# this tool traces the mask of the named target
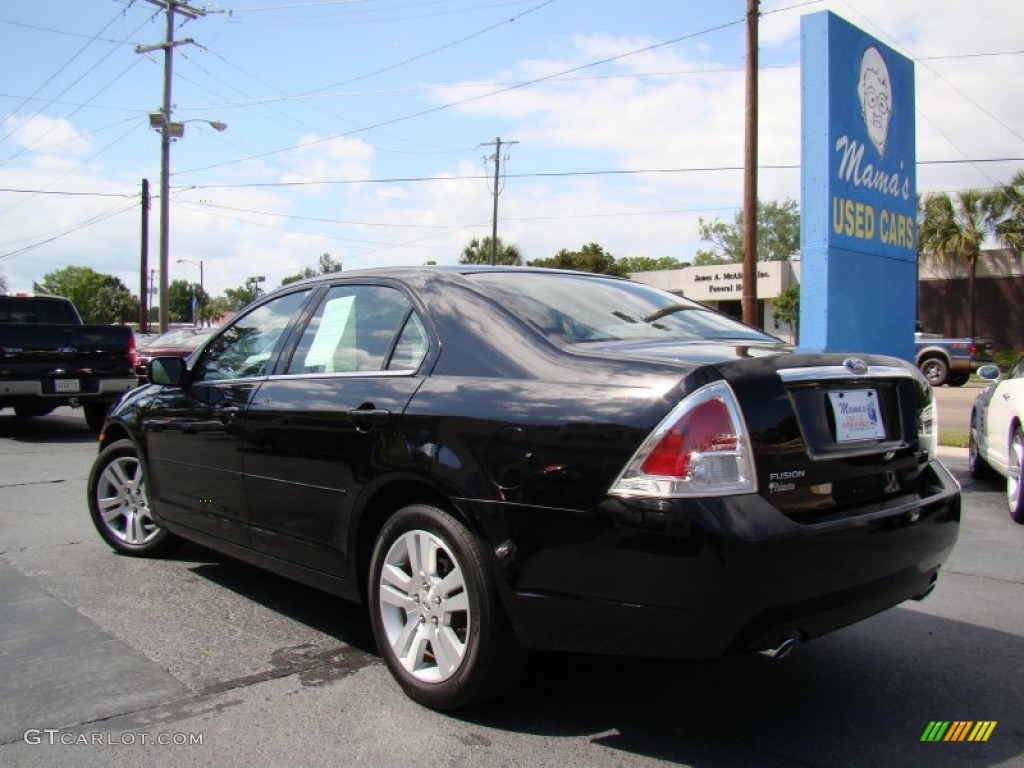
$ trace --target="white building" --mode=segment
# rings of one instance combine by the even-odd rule
[[[688,267],[680,269],[632,273],[629,277],[634,281],[654,286],[702,303],[738,319],[742,319],[742,274],[743,266],[740,262],[715,265]],[[773,319],[774,300],[788,287],[799,283],[800,263],[798,259],[789,261],[763,261],[757,263],[757,292],[759,325],[767,332],[791,343],[795,342],[795,331],[789,326]]]

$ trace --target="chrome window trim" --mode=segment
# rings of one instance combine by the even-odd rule
[[[870,366],[865,374],[856,374],[846,367],[841,366],[824,366],[781,369],[777,373],[784,383],[790,383],[845,379],[850,380],[900,378],[917,378],[914,370],[898,366]]]

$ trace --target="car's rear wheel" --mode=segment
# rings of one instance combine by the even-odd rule
[[[970,377],[970,374],[962,373],[950,373],[947,382],[950,386],[956,387],[960,387],[967,383]]]
[[[386,522],[376,541],[371,563],[369,587],[371,622],[378,648],[393,676],[412,699],[433,709],[448,710],[480,703],[499,694],[519,678],[524,658],[504,613],[482,544],[462,523],[443,510],[428,505],[411,505],[400,510]]]
[[[970,423],[968,453],[968,468],[971,475],[977,479],[991,479],[996,475],[986,461],[980,454],[980,424],[977,410],[972,410]]]
[[[1011,517],[1016,523],[1024,524],[1024,492],[1022,492],[1022,474],[1024,474],[1024,432],[1019,424],[1015,429],[1009,447],[1007,481],[1007,500]]]
[[[948,367],[946,363],[943,359],[936,357],[932,357],[921,362],[919,368],[931,385],[931,386],[936,387],[942,386],[946,382],[948,375]]]
[[[101,537],[116,551],[132,556],[157,556],[165,553],[178,544],[179,539],[157,524],[152,515],[143,469],[134,445],[130,440],[120,440],[103,449],[95,461],[88,480],[88,500],[91,518]]]

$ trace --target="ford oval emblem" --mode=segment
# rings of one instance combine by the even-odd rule
[[[864,375],[868,373],[869,367],[865,361],[859,358],[852,357],[844,360],[843,365],[850,372],[857,375]]]

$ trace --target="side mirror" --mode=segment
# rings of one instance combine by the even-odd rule
[[[993,364],[986,364],[979,368],[976,373],[978,377],[986,380],[993,381],[998,380],[1001,374],[999,367]]]
[[[180,387],[184,386],[187,380],[187,367],[184,359],[177,357],[158,357],[151,360],[148,366],[148,378],[151,383],[168,386]]]

